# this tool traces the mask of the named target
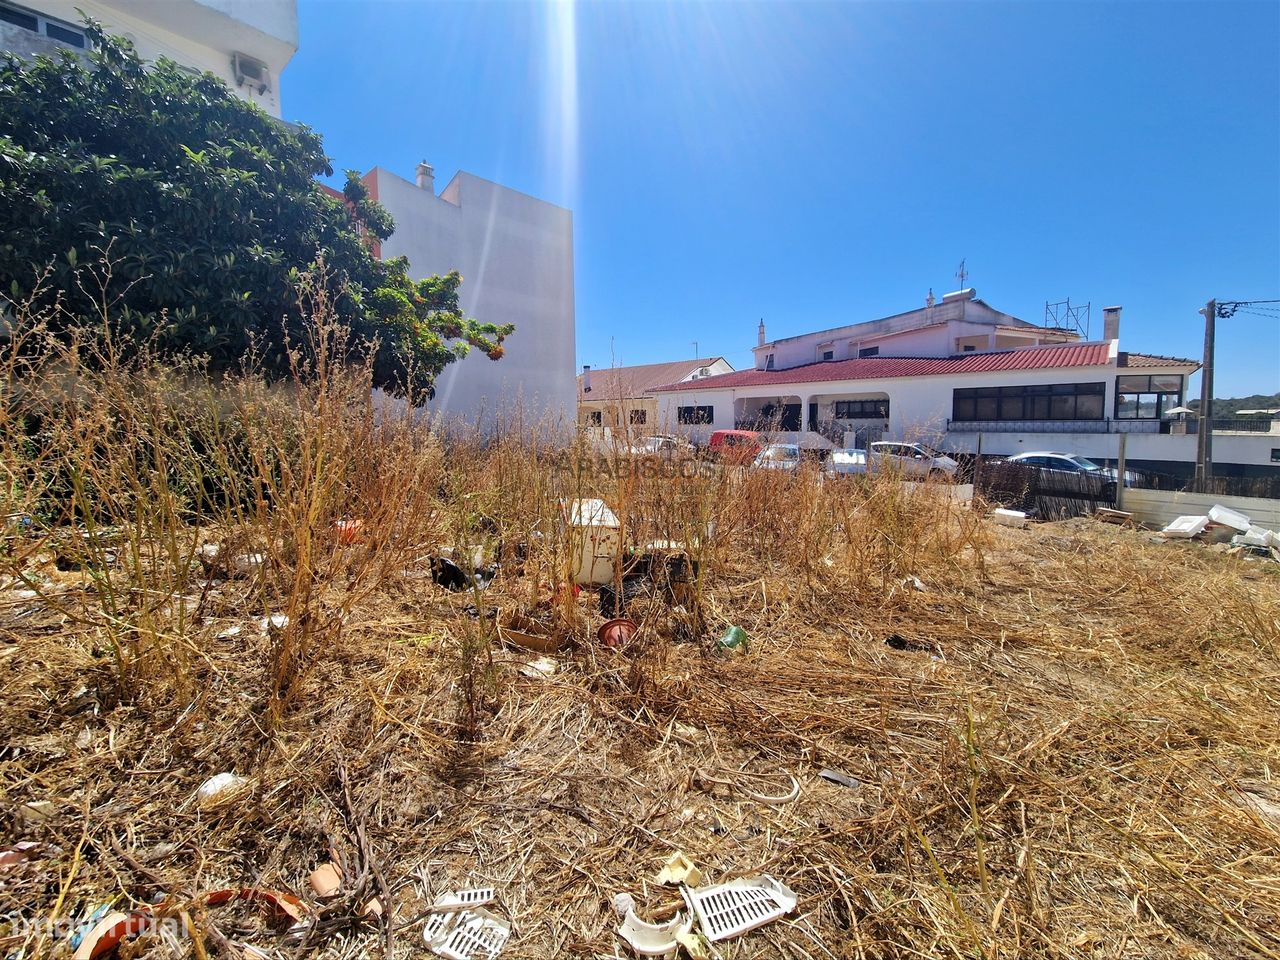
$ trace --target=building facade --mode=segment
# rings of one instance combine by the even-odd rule
[[[673,383],[684,383],[733,372],[734,368],[722,356],[681,361],[594,369],[586,365],[577,379],[577,417],[579,425],[642,435],[656,431],[659,422],[658,399],[650,392],[653,388]]]
[[[421,163],[414,183],[377,166],[364,177],[371,193],[394,217],[396,232],[379,246],[381,257],[407,256],[412,277],[420,278],[456,270],[464,277],[458,295],[463,312],[483,322],[515,324],[515,332],[505,341],[503,358],[495,362],[477,351],[447,367],[438,380],[431,408],[449,426],[480,427],[486,434],[504,423],[516,428],[560,430],[571,428],[575,420],[575,319],[572,212],[460,170],[437,195],[432,168]]]
[[[660,421],[703,442],[714,429],[761,429],[809,446],[862,446],[880,439],[921,439],[953,452],[1005,456],[1032,450],[1061,450],[1115,463],[1123,435],[1128,462],[1141,469],[1184,474],[1196,461],[1195,429],[1177,412],[1187,400],[1187,379],[1200,367],[1196,361],[1119,350],[1120,307],[1106,308],[1103,340],[1083,341],[1078,332],[1034,325],[992,309],[967,289],[920,309],[892,317],[770,342],[759,329],[755,369],[656,389]],[[1220,474],[1255,475],[1271,471],[1280,436],[1214,431],[1214,467]]]
[[[0,0],[0,48],[28,57],[65,50],[85,51],[88,45],[80,12],[102,23],[107,32],[131,40],[142,59],[150,62],[165,56],[193,72],[210,72],[224,80],[235,93],[276,117],[281,117],[280,75],[298,48],[297,0],[23,0],[19,2]]]

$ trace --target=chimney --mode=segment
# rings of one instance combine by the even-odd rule
[[[766,342],[766,331],[763,319],[761,318],[758,327],[758,346],[764,346]]]
[[[584,365],[582,369],[582,393],[591,393],[591,367],[588,365]]]
[[[1119,339],[1119,334],[1120,318],[1122,307],[1120,306],[1103,307],[1104,323],[1104,329],[1103,340],[1114,341]]]
[[[417,165],[416,172],[416,184],[418,188],[431,191],[434,196],[434,172],[432,166],[424,160]]]
[[[926,299],[926,308],[932,308],[935,304],[935,297],[932,289],[930,286]]]

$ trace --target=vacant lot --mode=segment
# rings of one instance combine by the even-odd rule
[[[936,487],[819,482],[813,477],[600,463],[511,432],[490,443],[441,442],[416,421],[375,415],[359,375],[323,366],[319,382],[283,389],[109,357],[73,372],[65,354],[53,369],[10,357],[3,449],[10,490],[0,611],[5,692],[0,704],[0,813],[10,848],[0,856],[0,905],[6,956],[69,955],[66,934],[102,908],[147,909],[154,923],[119,956],[425,956],[422,913],[442,891],[491,884],[514,930],[503,957],[613,956],[616,893],[632,893],[641,911],[660,916],[680,899],[652,879],[672,852],[684,851],[711,881],[766,871],[800,896],[792,915],[718,947],[725,957],[1262,957],[1280,954],[1280,679],[1278,567],[1083,519],[1010,531]],[[601,495],[619,517],[624,545],[683,555],[697,577],[640,576],[624,588],[638,633],[621,651],[598,645],[599,593],[567,587],[575,558],[565,502]],[[497,629],[517,621],[567,645],[548,657],[504,644]],[[493,581],[455,592],[438,585],[446,553],[464,569],[500,563]],[[226,887],[295,894],[296,927],[266,900],[208,901]],[[336,898],[318,900],[307,878],[332,859],[346,878]],[[221,772],[246,780],[239,791],[202,804],[197,789]],[[732,624],[747,632],[746,649],[717,654],[716,639]],[[361,917],[375,897],[382,916]]]

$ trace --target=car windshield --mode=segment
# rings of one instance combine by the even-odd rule
[[[773,461],[793,460],[798,458],[797,448],[785,446],[772,446],[765,451],[763,455],[763,459]]]
[[[1074,464],[1080,471],[1094,472],[1101,471],[1103,468],[1089,459],[1079,456],[1070,456],[1065,459]]]

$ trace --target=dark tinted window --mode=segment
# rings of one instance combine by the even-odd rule
[[[38,22],[35,16],[26,12],[2,5],[0,5],[0,21],[5,22],[33,31],[38,31]]]

